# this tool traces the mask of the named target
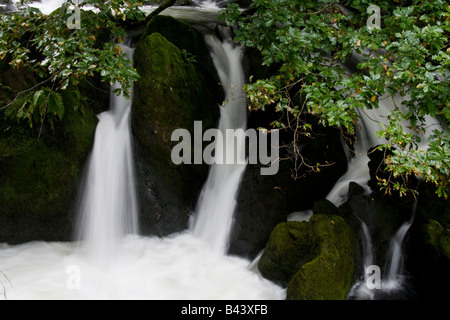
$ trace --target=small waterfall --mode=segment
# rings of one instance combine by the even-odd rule
[[[386,265],[384,271],[380,270],[381,271],[379,287],[369,289],[367,285],[369,278],[368,268],[374,264],[373,258],[372,243],[370,231],[365,223],[361,221],[363,236],[363,247],[364,275],[362,281],[357,281],[352,288],[348,296],[349,299],[383,299],[391,296],[397,299],[404,299],[405,292],[404,291],[403,260],[403,246],[405,237],[407,233],[414,221],[415,217],[418,199],[413,202],[412,213],[410,220],[404,222],[392,238],[388,249],[386,253]]]
[[[99,115],[100,119],[82,190],[82,198],[79,205],[78,238],[81,242],[50,242],[38,241],[15,246],[0,243],[0,299],[7,296],[8,300],[22,299],[27,300],[106,300],[255,300],[283,300],[287,294],[284,289],[249,270],[247,260],[225,255],[212,254],[208,242],[193,236],[193,232],[185,232],[168,237],[124,236],[128,233],[138,233],[135,215],[136,200],[133,188],[133,161],[130,150],[128,125],[130,113],[130,100],[112,95],[110,110]],[[221,128],[244,127],[246,122],[246,106],[241,94],[241,76],[233,77],[236,72],[240,75],[240,50],[232,45],[231,41],[221,42],[212,36],[207,39],[213,50],[213,54],[226,79],[221,81],[228,95],[226,107],[222,107]],[[240,180],[228,176],[241,176],[232,169],[224,173],[218,168],[210,170],[215,192],[209,191],[217,201],[223,194],[226,199],[212,204],[212,214],[226,206],[234,207],[234,196]],[[189,20],[215,22],[210,10],[180,7],[172,9],[175,16],[189,17]],[[227,56],[233,51],[236,59]],[[129,58],[133,52],[129,48]],[[120,226],[119,219],[125,224]],[[124,45],[123,52],[128,51]],[[221,165],[228,168],[232,165]],[[221,223],[225,220],[219,217]],[[173,312],[180,314],[181,310]]]
[[[131,142],[130,122],[131,100],[123,96],[117,96],[113,91],[119,87],[117,83],[112,86],[110,96],[110,110],[98,115],[99,121],[96,131],[94,144],[89,163],[87,174],[85,178],[82,198],[79,209],[78,236],[78,240],[85,242],[86,247],[97,257],[107,257],[111,255],[118,241],[126,234],[134,234],[138,232],[137,215],[137,203],[135,191],[133,154]],[[121,44],[122,52],[127,54],[128,58],[132,59],[133,49]]]
[[[364,270],[368,270],[366,269],[373,264],[373,248],[371,235],[369,229],[366,224],[362,220],[361,222],[363,238],[363,250]],[[364,273],[364,280],[367,281],[367,273]]]
[[[380,99],[379,108],[375,109],[360,111],[360,128],[356,129],[357,142],[355,146],[355,156],[349,161],[348,170],[340,179],[326,198],[338,206],[346,201],[349,182],[353,181],[358,183],[366,189],[369,194],[371,191],[367,184],[370,178],[368,166],[369,159],[366,153],[369,149],[385,142],[384,140],[376,137],[376,133],[381,129],[381,125],[386,123],[389,112],[397,107],[404,108],[402,105],[403,98],[398,95],[396,96],[385,95]],[[402,289],[402,271],[401,264],[403,257],[402,247],[405,236],[413,222],[415,214],[416,201],[413,206],[412,218],[401,226],[391,240],[390,246],[386,254],[388,263],[383,275],[386,274],[383,278],[381,291],[375,292],[366,288],[367,275],[365,271],[375,262],[373,261],[372,240],[368,226],[361,220],[364,269],[364,282],[357,282],[352,289],[349,295],[351,298],[356,297],[360,299],[371,299],[384,293],[389,294],[389,291]],[[429,133],[433,129],[441,127],[435,119],[427,118],[427,127],[432,129],[421,136],[423,143],[419,148],[424,148]],[[408,127],[405,123],[403,127]]]
[[[402,262],[403,258],[402,251],[402,247],[404,240],[405,236],[410,228],[414,221],[417,207],[418,199],[415,199],[412,210],[412,215],[410,220],[405,222],[399,229],[391,241],[389,249],[389,254],[390,258],[389,265],[387,269],[388,273],[386,280],[388,287],[396,287],[401,286],[401,281],[400,277],[402,273]]]
[[[47,15],[53,12],[56,8],[60,8],[66,1],[67,0],[43,0],[39,1],[34,1],[29,5],[36,8],[40,10],[42,13]],[[20,0],[14,0],[12,1],[15,5],[20,4]]]
[[[211,34],[206,35],[205,39],[211,50],[211,54],[225,92],[225,103],[220,109],[220,119],[218,128],[222,134],[224,142],[222,145],[220,139],[216,139],[215,152],[215,160],[210,169],[209,175],[199,198],[192,227],[194,235],[209,243],[213,250],[225,254],[228,248],[228,240],[234,218],[236,203],[236,196],[242,175],[245,169],[246,159],[234,159],[234,164],[228,164],[226,150],[235,150],[237,155],[245,155],[245,143],[235,146],[235,140],[227,138],[226,129],[246,129],[246,96],[243,91],[245,80],[241,62],[242,54],[242,49],[231,41],[230,29],[221,28],[225,41],[220,41],[218,37]]]
[[[327,199],[332,202],[338,207],[344,203],[347,199],[348,186],[350,182],[356,182],[365,188],[368,194],[371,191],[367,184],[370,179],[370,174],[368,166],[369,158],[367,155],[369,149],[385,142],[385,140],[376,137],[376,132],[381,129],[381,124],[386,123],[386,117],[392,108],[392,104],[388,103],[380,103],[379,109],[361,110],[357,110],[358,114],[360,118],[359,123],[355,128],[356,142],[354,146],[353,156],[349,160],[347,172],[339,179],[327,196]]]
[[[193,0],[192,2],[196,5],[203,8],[217,8],[219,4],[230,2],[230,0]]]

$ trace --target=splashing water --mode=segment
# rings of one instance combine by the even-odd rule
[[[223,85],[225,89],[226,103],[221,109],[219,128],[223,135],[225,142],[216,144],[215,160],[223,160],[223,164],[214,163],[210,169],[209,175],[198,201],[195,220],[191,222],[193,233],[200,238],[209,243],[213,251],[226,254],[228,247],[228,239],[233,223],[236,204],[236,196],[242,175],[245,169],[246,158],[236,159],[234,164],[226,164],[226,150],[235,150],[234,139],[228,139],[225,133],[226,129],[246,129],[246,97],[243,91],[245,80],[241,60],[242,52],[240,47],[234,45],[231,41],[231,36],[228,29],[222,28],[226,39],[223,43],[215,35],[206,35],[205,39],[211,49],[213,59]],[[236,147],[236,154],[245,155],[245,141],[240,141]]]
[[[112,95],[110,110],[100,114],[98,128],[83,191],[84,195],[80,207],[77,242],[48,242],[38,241],[17,245],[0,244],[0,269],[8,281],[0,279],[4,287],[4,298],[11,300],[29,299],[33,300],[104,299],[139,299],[170,300],[174,299],[279,300],[286,298],[286,290],[263,278],[254,269],[249,260],[212,253],[210,243],[194,235],[191,230],[164,238],[139,236],[135,213],[136,205],[132,179],[134,174],[131,144],[128,145],[130,134],[129,130],[130,100]],[[231,43],[218,44],[216,39],[210,38],[210,43],[215,47],[217,56],[236,49],[236,59],[239,51]],[[239,88],[238,81],[223,82],[227,89]],[[241,121],[245,124],[245,105],[243,115],[231,116],[230,121]],[[224,63],[233,68],[240,68],[240,61],[234,60]],[[235,108],[230,103],[222,111],[222,117],[226,118],[227,110]],[[240,95],[239,91],[231,90],[230,100]],[[121,176],[113,169],[115,165],[122,166]],[[233,183],[236,189],[239,178],[235,178]],[[186,15],[192,14],[181,9],[181,14]],[[225,202],[233,206],[234,199]]]
[[[134,165],[130,124],[131,100],[123,96],[117,96],[112,92],[120,86],[116,84],[111,87],[111,97],[110,110],[100,114],[95,136],[95,140],[83,188],[83,194],[79,210],[79,219],[77,227],[77,240],[82,241],[85,248],[89,250],[91,255],[99,259],[107,258],[113,254],[116,246],[126,234],[138,234],[137,215],[137,203],[135,190]],[[134,49],[121,44],[122,51],[132,60]]]

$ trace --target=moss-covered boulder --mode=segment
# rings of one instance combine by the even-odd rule
[[[279,224],[273,231],[265,250],[259,262],[258,267],[262,275],[268,279],[287,285],[287,299],[304,300],[341,300],[345,298],[352,284],[354,272],[355,246],[355,237],[353,232],[344,220],[338,216],[329,216],[315,213],[308,222],[291,221]]]
[[[71,239],[79,183],[87,157],[91,149],[97,120],[96,116],[90,109],[76,110],[65,99],[66,111],[62,121],[56,124],[54,132],[45,126],[38,129],[29,129],[28,124],[5,120],[1,114],[0,137],[0,242],[19,243],[35,240],[61,241]]]
[[[201,121],[205,130],[216,126],[218,118],[218,103],[207,89],[205,79],[193,60],[188,55],[158,32],[151,33],[141,39],[135,51],[134,60],[136,68],[141,77],[135,84],[134,97],[132,109],[132,127],[136,142],[136,158],[138,174],[138,194],[141,205],[141,223],[143,232],[160,235],[165,235],[182,230],[187,227],[189,212],[194,205],[208,172],[208,167],[200,164],[175,165],[171,158],[172,148],[180,142],[171,141],[172,133],[177,129],[187,129],[191,134],[193,148],[194,122]]]
[[[143,34],[141,40],[154,33],[158,33],[174,45],[181,51],[183,56],[192,62],[196,70],[204,79],[203,84],[206,90],[203,94],[209,98],[216,97],[219,104],[224,98],[224,93],[222,88],[218,84],[220,80],[210,54],[210,51],[204,39],[204,34],[190,24],[169,16],[157,15],[149,21]]]
[[[449,229],[445,229],[438,221],[434,220],[430,220],[428,224],[425,227],[425,239],[427,243],[433,247],[437,255],[442,258],[450,261],[450,233]]]
[[[201,36],[198,31],[191,26],[181,21],[169,16],[157,15],[150,20],[146,27],[144,34],[142,35],[142,39],[144,39],[148,36],[154,33],[159,33],[169,41],[181,50],[186,50],[193,55],[198,55],[204,50],[201,46],[202,42]]]

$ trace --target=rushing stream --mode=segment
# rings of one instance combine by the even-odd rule
[[[206,35],[206,41],[211,48],[212,56],[219,74],[220,80],[224,87],[226,104],[221,107],[220,119],[218,128],[224,137],[223,146],[217,146],[218,153],[214,156],[224,164],[213,164],[203,190],[200,196],[195,219],[192,223],[193,233],[211,245],[214,250],[226,254],[228,247],[228,241],[233,222],[236,204],[236,197],[242,175],[245,169],[245,159],[237,159],[231,164],[227,164],[225,160],[227,156],[226,151],[235,148],[234,139],[229,139],[225,133],[226,129],[246,129],[246,97],[242,89],[245,82],[241,59],[242,55],[241,48],[232,43],[231,36],[227,29],[223,28],[224,38],[223,42],[213,35]],[[240,139],[240,145],[235,147],[242,152],[236,152],[241,156],[245,154],[245,141]]]
[[[111,94],[110,110],[100,114],[93,148],[82,188],[84,194],[80,206],[77,238],[72,242],[47,242],[39,241],[17,245],[0,244],[0,290],[0,298],[15,299],[228,299],[278,300],[286,297],[285,289],[261,277],[252,261],[226,255],[229,237],[233,224],[237,193],[245,164],[227,165],[213,164],[202,192],[189,230],[163,238],[140,236],[137,221],[137,201],[134,189],[133,150],[131,144],[130,120],[131,100]],[[241,60],[241,48],[233,44],[225,27],[221,39],[211,33],[204,36],[225,91],[226,103],[221,108],[220,129],[246,129],[246,101],[242,89],[245,80]],[[361,114],[362,121],[354,154],[349,160],[347,173],[336,183],[327,198],[337,206],[346,202],[349,181],[355,181],[371,192],[367,184],[369,178],[367,150],[381,142],[373,138],[392,106],[391,97],[386,97],[379,110],[371,110]],[[387,289],[401,285],[402,243],[414,219],[415,211],[413,207],[411,220],[405,222],[394,236],[384,283]],[[198,1],[198,7],[173,7],[163,13],[189,21],[216,19],[218,10],[214,0]],[[371,233],[365,222],[361,220],[361,228],[363,235],[363,261],[365,269],[374,264]],[[373,299],[375,295],[363,285],[367,278],[364,274],[362,282],[357,282],[349,295],[354,298]],[[47,15],[62,4],[64,0],[47,0],[33,4]],[[133,49],[124,45],[122,50],[132,57]]]
[[[134,175],[129,119],[131,100],[111,94],[110,110],[100,114],[94,144],[82,190],[84,194],[80,206],[77,242],[46,242],[38,241],[14,246],[5,244],[0,245],[0,269],[8,280],[2,281],[5,299],[201,299],[234,300],[239,299],[267,300],[284,299],[285,290],[260,276],[257,272],[250,270],[251,262],[241,258],[226,256],[227,240],[233,220],[235,196],[245,165],[214,165],[198,206],[198,216],[192,230],[164,238],[139,236],[136,215],[136,198],[133,179]],[[231,43],[230,37],[222,42],[216,36],[207,35],[205,39],[211,48],[211,53],[225,88],[229,102],[222,109],[219,129],[244,128],[246,123],[246,103],[241,88],[244,83],[240,49]],[[181,8],[177,15],[201,15],[201,9]],[[210,203],[230,203],[230,207],[222,206],[220,211],[215,213]],[[44,12],[56,4],[51,1],[37,4]],[[122,45],[123,51],[131,57],[133,49]],[[205,12],[210,16],[214,6],[209,5]],[[216,230],[224,230],[220,235]]]
[[[83,194],[78,214],[77,239],[90,249],[92,256],[101,259],[105,259],[113,254],[118,242],[127,234],[138,234],[138,219],[134,172],[134,164],[130,124],[131,100],[122,96],[116,96],[112,91],[117,88],[119,84],[114,84],[111,89],[111,100],[110,110],[102,113],[98,116],[99,120],[96,131],[95,142],[89,163],[88,170],[82,189]],[[126,53],[128,58],[132,61],[134,50],[127,46],[121,44],[122,52]]]

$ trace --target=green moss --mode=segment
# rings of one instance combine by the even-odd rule
[[[135,117],[134,118],[139,140],[144,141],[155,133],[161,138],[164,143],[169,142],[173,130],[177,128],[192,128],[194,119],[202,119],[201,111],[206,111],[202,97],[202,87],[200,78],[193,65],[184,61],[180,50],[158,33],[153,33],[140,43],[135,54],[136,67],[141,77],[135,85],[135,97],[133,105]],[[147,128],[147,124],[151,124],[151,129]],[[203,117],[207,119],[207,111]]]
[[[355,246],[355,237],[352,230],[341,217],[337,216],[314,215],[309,222],[313,224],[315,232],[319,239],[320,247],[318,256],[309,262],[303,265],[290,281],[287,291],[287,299],[304,300],[344,300],[352,283],[354,268]]]
[[[59,148],[64,149],[66,153],[82,163],[92,148],[95,131],[98,119],[94,111],[90,108],[83,105],[73,87],[63,92],[63,96],[65,107],[65,114],[58,128],[58,132],[55,133],[59,138],[60,143]]]
[[[174,166],[171,157],[171,152],[176,143],[171,141],[172,132],[177,129],[187,129],[193,134],[194,121],[202,121],[205,130],[215,125],[214,108],[207,97],[203,79],[201,75],[191,62],[185,61],[179,48],[170,42],[159,33],[155,32],[142,39],[136,49],[134,59],[137,71],[142,77],[135,83],[132,118],[132,128],[140,147],[147,149],[144,153],[148,154],[148,160],[166,180],[166,184],[179,194],[187,193],[189,198],[196,192],[197,184],[200,184],[208,169],[203,166],[184,165]]]
[[[7,171],[2,174],[2,182],[0,185],[0,202],[5,213],[15,214],[20,212],[35,215],[55,215],[63,210],[68,191],[72,190],[74,184],[69,182],[76,180],[72,167],[73,164],[71,158],[65,158],[63,153],[50,147],[46,146],[44,142],[36,139],[21,144],[21,146],[10,153],[8,159],[1,164]],[[14,143],[13,140],[9,140],[9,144]]]
[[[303,300],[310,299],[314,300],[323,299],[344,299],[350,288],[353,279],[355,251],[355,237],[352,230],[340,216],[332,215],[314,214],[308,222],[285,222],[278,225],[272,232],[264,253],[261,258],[258,267],[264,277],[287,285],[287,299]]]
[[[181,50],[185,50],[195,56],[200,54],[201,42],[201,35],[191,26],[181,21],[169,16],[157,15],[150,20],[142,37],[143,40],[148,36],[154,33],[159,33],[170,42],[176,46]]]
[[[286,222],[277,225],[271,234],[264,253],[261,258],[258,264],[258,268],[263,276],[268,279],[286,285],[301,266],[304,263],[312,259],[317,254],[316,251],[317,244],[314,239],[312,231],[308,226],[306,222]]]
[[[0,128],[0,238],[0,242],[17,243],[34,240],[65,240],[70,238],[71,216],[77,197],[79,182],[88,155],[92,147],[97,118],[92,110],[80,106],[74,111],[74,105],[77,101],[69,99],[70,93],[66,91],[64,95],[65,114],[61,122],[56,122],[54,132],[46,124],[41,128],[30,128],[27,124],[19,123],[2,118]]]
[[[450,230],[444,228],[438,221],[434,220],[430,220],[426,226],[425,224],[426,236],[426,241],[435,249],[439,256],[444,257],[450,260]]]

